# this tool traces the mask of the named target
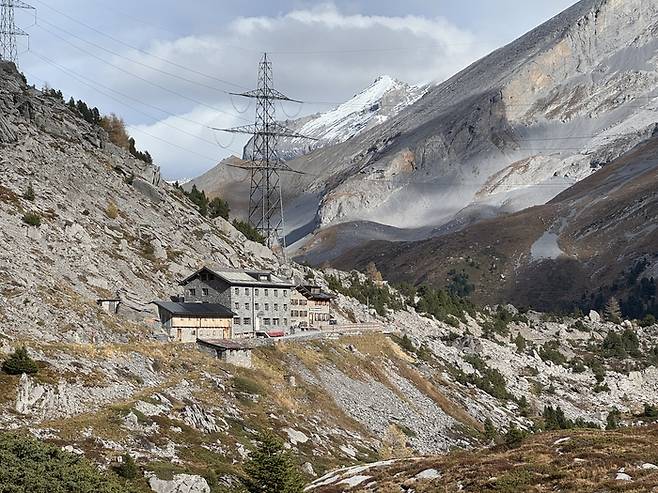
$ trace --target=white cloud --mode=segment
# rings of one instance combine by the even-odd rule
[[[117,58],[114,63],[169,90],[158,89],[117,71],[108,68],[105,76],[115,87],[148,103],[161,106],[192,120],[215,121],[227,126],[250,123],[253,113],[237,114],[224,90],[241,91],[236,87],[216,80],[232,81],[246,88],[255,87],[260,51],[272,52],[275,87],[291,96],[307,101],[342,102],[366,86],[379,75],[387,74],[409,83],[421,83],[444,80],[490,50],[492,46],[478,43],[475,36],[442,18],[426,18],[415,16],[392,17],[345,14],[330,3],[315,8],[298,10],[271,17],[243,17],[235,19],[216,35],[189,36],[170,42],[154,42],[149,51],[162,58],[194,70],[187,72],[160,60],[135,51],[125,55],[142,63],[203,84],[195,85],[136,64]],[[145,135],[138,135],[138,131],[145,132],[199,153],[220,158],[233,153],[175,130],[171,125],[213,142],[212,134],[197,125],[177,119],[167,119],[157,123],[135,127],[139,147],[147,148],[162,165],[165,176],[180,178],[199,173],[214,163]],[[327,105],[310,104],[303,107],[304,113],[327,109]],[[231,138],[221,135],[224,143]]]

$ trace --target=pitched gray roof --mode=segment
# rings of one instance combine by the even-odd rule
[[[246,286],[254,286],[273,287],[290,288],[294,286],[290,281],[282,279],[270,272],[264,271],[241,270],[237,269],[225,268],[211,269],[207,267],[203,267],[190,275],[179,284],[183,285],[186,284],[195,276],[202,271],[206,271],[224,280],[231,285]],[[258,279],[259,275],[266,275],[270,278],[266,280]]]
[[[236,315],[233,311],[221,304],[217,303],[194,303],[174,302],[157,301],[152,302],[160,308],[169,312],[175,315],[194,317],[205,317],[228,318],[232,318]]]

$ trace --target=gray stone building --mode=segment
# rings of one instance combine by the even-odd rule
[[[288,332],[290,325],[290,298],[293,285],[290,281],[282,279],[268,271],[248,271],[233,269],[212,269],[203,267],[179,283],[184,287],[184,298],[186,302],[220,303],[236,313],[233,322],[233,338],[252,337],[260,332],[274,336],[283,335]]]

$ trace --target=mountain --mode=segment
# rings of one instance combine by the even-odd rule
[[[303,135],[318,140],[312,141],[306,139],[283,137],[278,143],[279,156],[285,160],[290,160],[325,146],[341,143],[386,121],[420,98],[428,88],[409,85],[383,74],[368,87],[345,102],[329,111],[283,122],[285,126]],[[250,154],[250,145],[248,143],[243,156],[245,160]]]
[[[569,310],[575,307],[601,309],[608,297],[615,296],[626,301],[625,313],[629,316],[639,316],[646,311],[658,313],[655,288],[647,284],[643,296],[638,291],[637,283],[658,277],[658,158],[658,136],[654,135],[648,140],[565,191],[547,203],[507,216],[485,220],[452,233],[417,242],[373,242],[349,251],[334,262],[342,268],[364,267],[373,260],[387,279],[444,285],[453,272],[465,272],[476,287],[472,295],[477,302],[490,303],[505,301],[544,310]]]
[[[279,156],[286,160],[291,160],[323,147],[341,143],[376,126],[394,116],[421,97],[428,88],[412,86],[385,75],[379,77],[368,87],[349,100],[326,112],[284,121],[285,126],[314,140],[295,138],[281,138],[278,143]],[[187,191],[193,186],[205,191],[209,197],[221,196],[229,201],[235,213],[244,217],[248,208],[249,184],[248,172],[231,166],[245,162],[235,156],[231,156],[203,174],[185,183],[184,187]],[[244,148],[243,159],[247,159],[250,154],[251,140]],[[286,197],[290,197],[286,190]]]
[[[290,166],[308,174],[284,177],[284,196],[288,198],[287,222],[292,255],[317,263],[345,250],[345,245],[364,244],[375,224],[386,229],[388,238],[395,240],[435,236],[485,218],[544,203],[650,137],[655,126],[655,107],[658,84],[656,65],[658,5],[645,1],[583,0],[517,40],[478,61],[446,81],[428,89],[423,97],[386,121],[339,144],[323,147],[289,162]]]

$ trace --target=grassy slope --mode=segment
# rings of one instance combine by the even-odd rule
[[[418,493],[467,491],[472,492],[525,492],[576,491],[580,493],[621,491],[628,492],[642,492],[655,491],[658,486],[658,470],[641,468],[644,463],[658,464],[658,426],[653,425],[648,427],[630,428],[617,431],[572,430],[538,434],[526,439],[519,448],[511,449],[500,446],[475,452],[457,452],[439,457],[408,460],[360,473],[373,477],[350,491],[366,491],[370,481],[377,481],[376,491],[380,493],[399,492],[402,485],[411,487]],[[433,480],[413,480],[414,475],[431,468],[441,472],[441,477]],[[335,484],[312,490],[318,493],[334,493],[343,490]],[[631,477],[632,481],[621,481],[614,479],[622,467]]]

